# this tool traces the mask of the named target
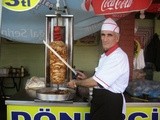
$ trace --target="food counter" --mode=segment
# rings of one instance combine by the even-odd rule
[[[72,100],[62,101],[54,101],[56,102],[50,101],[52,102],[38,100],[35,96],[35,91],[33,90],[22,90],[9,99],[4,102],[7,106],[7,120],[89,120],[89,114],[90,104],[87,100],[77,96]],[[160,118],[160,102],[156,100],[149,101],[129,96],[130,95],[126,94],[125,95],[127,101],[126,120],[159,120]]]

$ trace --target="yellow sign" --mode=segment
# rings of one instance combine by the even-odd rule
[[[159,115],[160,117],[160,107],[143,106],[137,107],[131,106],[133,107],[127,107],[126,118],[126,120],[160,120]]]
[[[90,111],[90,107],[80,106],[25,106],[11,105],[7,105],[7,120],[90,120],[90,116],[89,111]],[[130,106],[131,107],[127,107],[126,116],[125,115],[125,120],[160,120],[160,107],[142,106],[138,107]]]
[[[2,3],[4,7],[10,10],[15,11],[25,11],[29,10],[33,8],[38,4],[40,0],[3,0],[3,1]]]
[[[68,106],[24,106],[8,105],[7,108],[7,120],[89,120],[89,107]]]

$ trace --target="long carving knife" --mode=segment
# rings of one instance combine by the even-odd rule
[[[53,49],[43,40],[43,42],[46,46],[46,47],[52,51],[65,65],[76,75],[77,75],[77,71],[76,73],[75,69],[72,68],[60,55]]]

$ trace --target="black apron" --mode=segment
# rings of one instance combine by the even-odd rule
[[[93,97],[91,101],[91,108],[90,110],[91,120],[123,120],[122,108],[123,106],[123,97],[121,93],[114,93],[109,91],[105,89],[98,89],[94,88],[93,91]]]

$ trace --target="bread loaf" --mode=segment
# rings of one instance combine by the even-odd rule
[[[66,76],[67,67],[55,54],[51,51],[49,52],[50,56],[50,78],[51,84],[63,84],[65,80]],[[62,41],[54,41],[50,43],[50,45],[63,59],[67,61],[67,48],[64,42]]]

